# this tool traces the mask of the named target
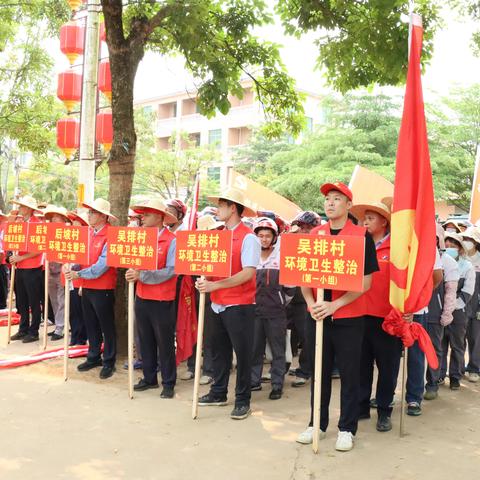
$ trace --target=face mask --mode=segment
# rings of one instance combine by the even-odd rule
[[[475,244],[471,241],[464,241],[463,243],[466,250],[469,251],[473,250],[475,248]]]
[[[457,259],[459,255],[459,251],[455,248],[454,247],[450,247],[445,249],[445,252],[452,257],[452,258]]]
[[[451,233],[455,233],[458,231],[454,228],[450,228],[452,227],[448,228],[447,227],[446,232]]]

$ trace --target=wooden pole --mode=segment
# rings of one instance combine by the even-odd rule
[[[68,364],[69,342],[70,320],[70,281],[65,278],[65,298],[64,321],[64,380],[67,381],[68,379]]]
[[[405,346],[404,351],[402,373],[401,399],[400,425],[400,438],[406,435],[405,428],[405,421],[406,399],[406,382],[408,366],[408,348]]]
[[[198,416],[198,397],[199,385],[202,367],[202,360],[203,338],[204,325],[205,309],[205,293],[200,293],[199,304],[198,320],[197,333],[196,356],[195,366],[194,387],[193,391],[192,414],[192,419],[196,419]],[[203,275],[201,278],[204,279]]]
[[[42,347],[45,352],[47,347],[48,333],[48,320],[49,290],[49,261],[45,259],[45,277],[44,281],[45,283],[43,317],[44,317],[43,338],[43,343]]]
[[[314,454],[318,453],[320,429],[320,418],[321,396],[322,363],[323,349],[323,320],[321,321],[316,321],[316,331],[315,354],[314,379],[314,396],[313,419],[313,440],[312,447]],[[324,297],[324,289],[317,289],[317,301],[323,301]]]
[[[11,271],[10,282],[10,286],[8,298],[8,317],[7,340],[7,346],[10,342],[11,338],[12,315],[13,301],[14,286],[15,278],[16,266],[12,264]]]
[[[134,371],[133,367],[134,325],[134,282],[128,282],[128,375],[129,397],[131,399],[133,399],[133,395]]]

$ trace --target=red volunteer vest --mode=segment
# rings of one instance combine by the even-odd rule
[[[389,292],[390,274],[389,270],[390,250],[390,236],[376,249],[377,259],[380,270],[373,273],[371,287],[365,294],[367,310],[367,315],[384,318],[386,317],[392,308],[389,301]]]
[[[44,254],[39,254],[35,256],[17,263],[15,268],[22,269],[26,269],[39,268],[44,265]],[[28,223],[41,223],[39,218],[33,215],[29,218]],[[28,252],[19,252],[19,255],[24,255]]]
[[[0,225],[0,231],[1,245],[1,249],[3,252],[3,257],[1,262],[0,263],[0,264],[4,265],[7,264],[6,261],[6,252],[4,251],[3,244],[3,237],[6,225],[6,222],[2,222]]]
[[[116,268],[109,267],[107,271],[97,279],[82,279],[83,288],[99,290],[108,290],[115,289],[116,285]],[[89,254],[89,264],[85,267],[89,267],[97,262],[101,254],[107,239],[107,233],[108,225],[107,223],[95,236],[92,228],[90,237]]]
[[[255,303],[256,291],[256,275],[254,275],[251,280],[243,284],[234,287],[217,290],[211,293],[211,302],[221,305],[249,305]],[[241,222],[233,231],[232,252],[232,267],[231,274],[232,276],[239,272],[243,269],[241,262],[241,253],[243,241],[246,235],[254,233],[248,227]],[[212,281],[221,280],[220,278],[213,278]]]
[[[359,298],[347,305],[337,310],[333,315],[333,319],[350,318],[360,317],[366,315],[366,297],[363,293]],[[366,228],[355,225],[351,220],[348,219],[344,227],[339,233],[339,235],[360,236],[365,238]],[[328,222],[327,224],[316,227],[311,231],[312,235],[321,231],[330,236],[330,225]],[[344,295],[347,292],[336,290],[332,290],[332,302]],[[316,299],[316,290],[313,289],[314,298]]]
[[[140,298],[148,300],[165,301],[171,301],[175,300],[176,294],[176,285],[177,277],[175,274],[172,278],[164,282],[157,284],[146,284],[139,281],[137,283],[136,295]],[[159,270],[165,268],[166,266],[168,251],[175,235],[166,228],[164,228],[158,239],[158,258],[157,269]]]

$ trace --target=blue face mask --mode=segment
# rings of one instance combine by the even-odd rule
[[[449,247],[445,249],[445,252],[449,255],[456,260],[459,256],[459,252],[456,248],[452,247]]]

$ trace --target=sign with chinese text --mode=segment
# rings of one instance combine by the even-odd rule
[[[71,226],[60,223],[47,223],[46,248],[47,259],[52,262],[63,263],[73,263],[83,265],[89,265],[89,242],[90,228],[86,226]]]
[[[177,232],[175,269],[175,273],[181,275],[201,275],[219,277],[229,277],[231,273],[232,249],[232,232],[227,230],[213,230],[211,231],[181,231]]]
[[[20,251],[24,252],[27,251],[27,246],[28,228],[29,224],[25,222],[7,222],[4,232],[3,245],[3,251]]]
[[[280,283],[284,285],[292,285],[346,291],[363,291],[364,254],[365,237],[347,236],[285,234],[281,238],[280,257]]]
[[[151,227],[147,228],[133,227],[115,227],[109,226],[107,233],[107,265],[119,268],[132,268],[144,270],[156,270],[158,267],[158,228]]]
[[[44,253],[46,250],[47,223],[30,223],[29,226],[27,240],[27,252],[33,252]]]

